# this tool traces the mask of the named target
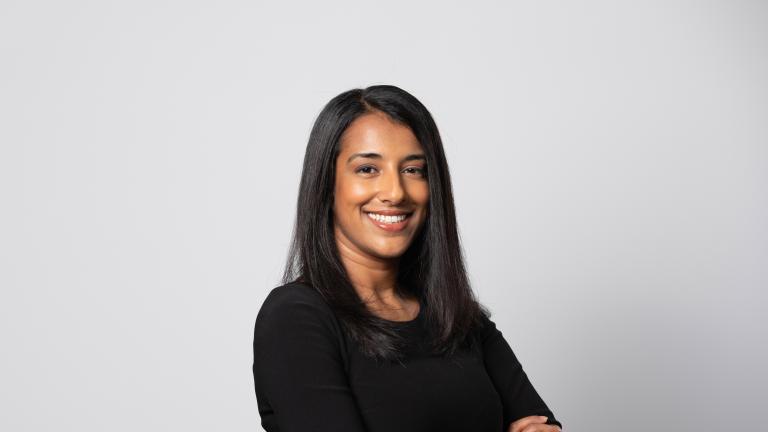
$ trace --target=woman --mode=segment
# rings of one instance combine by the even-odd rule
[[[282,283],[268,294],[258,314],[255,327],[253,372],[259,413],[265,431],[422,432],[432,431],[513,432],[559,432],[561,425],[537,393],[486,308],[475,299],[464,266],[456,222],[449,171],[438,130],[428,110],[414,97],[396,86],[381,85],[344,92],[331,100],[320,113],[312,129],[305,155],[292,244]]]

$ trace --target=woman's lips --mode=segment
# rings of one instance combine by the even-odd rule
[[[407,215],[405,219],[399,222],[392,223],[388,223],[380,221],[371,216],[371,213],[366,213],[366,217],[376,226],[383,230],[390,232],[398,232],[403,230],[407,225],[412,213]]]

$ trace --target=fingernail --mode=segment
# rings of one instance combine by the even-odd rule
[[[539,418],[545,420],[549,418],[546,416],[540,416]]]

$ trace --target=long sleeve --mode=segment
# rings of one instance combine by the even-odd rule
[[[253,347],[254,351],[253,372],[257,402],[263,428],[268,432],[290,432],[335,431],[364,432],[365,427],[348,382],[341,355],[340,329],[334,321],[332,312],[319,295],[301,286],[286,285],[273,289],[264,301],[256,319]]]
[[[548,416],[547,424],[556,425],[562,429],[562,424],[558,421],[534,388],[513,351],[494,322],[487,317],[484,317],[484,326],[482,330],[483,359],[488,373],[502,400],[505,432],[511,423],[523,417],[536,415],[536,416]]]

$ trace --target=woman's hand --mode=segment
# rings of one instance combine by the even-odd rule
[[[524,417],[510,424],[508,432],[559,432],[562,430],[556,425],[544,424],[547,420],[547,416],[527,416],[529,417]]]

